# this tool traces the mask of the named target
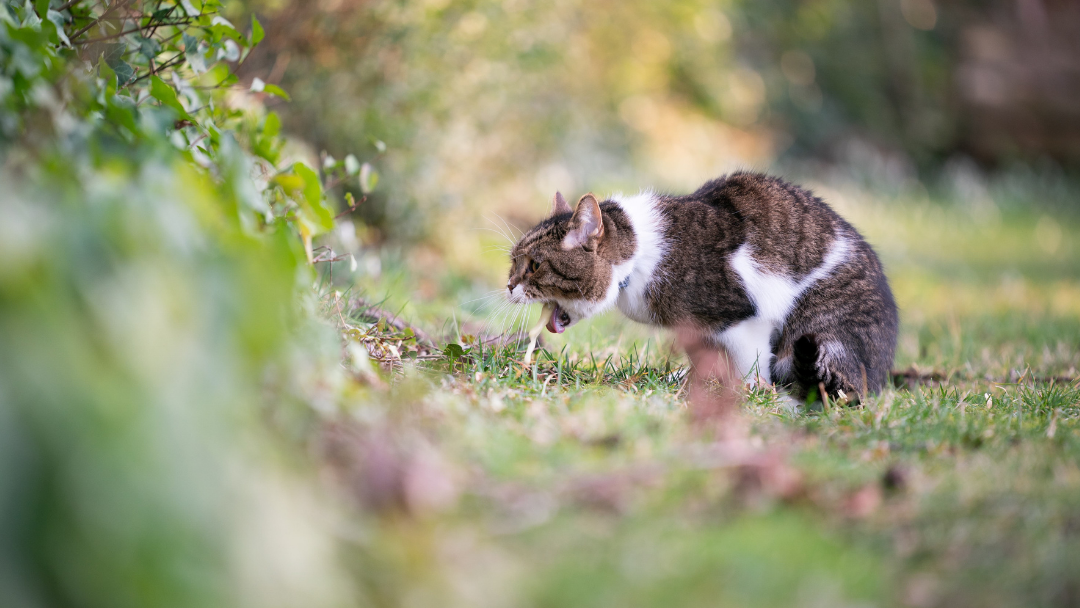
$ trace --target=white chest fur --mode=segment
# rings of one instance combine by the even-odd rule
[[[764,381],[770,383],[771,341],[773,333],[781,328],[800,296],[816,282],[827,276],[848,259],[851,247],[851,241],[842,235],[837,235],[820,265],[800,280],[781,274],[769,272],[754,260],[752,249],[748,243],[744,244],[731,256],[729,263],[740,278],[749,298],[755,307],[755,315],[732,326],[717,334],[717,340],[727,348],[740,372],[748,382]]]
[[[616,201],[628,216],[635,235],[635,252],[630,260],[613,268],[613,282],[622,283],[626,286],[619,290],[616,304],[622,313],[631,319],[643,323],[655,323],[645,297],[645,291],[650,282],[663,279],[656,276],[656,269],[668,250],[668,245],[664,237],[665,221],[656,207],[657,199],[653,193],[645,192],[632,197],[624,197],[618,194],[612,196],[611,200]]]

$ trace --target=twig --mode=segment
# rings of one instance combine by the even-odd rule
[[[58,12],[62,12],[69,9],[83,0],[71,0],[55,10]]]
[[[203,26],[192,25],[191,19],[171,22],[161,22],[151,25],[141,26],[114,34],[84,40],[74,43],[78,45],[86,45],[104,41],[116,39],[127,35],[143,31],[149,29],[155,29],[161,26],[171,26],[186,25],[198,28]],[[147,38],[152,37],[154,33],[152,30]]]
[[[110,7],[101,15],[79,30],[69,37],[70,40],[73,40],[92,28],[93,26],[98,24],[113,12],[122,7],[126,7],[132,0],[120,0]]]
[[[360,200],[356,202],[351,206],[334,217],[335,220],[356,210],[360,204],[364,203],[367,199],[367,195],[364,195]]]
[[[129,86],[151,76],[156,75],[169,68],[179,64],[185,59],[184,55],[180,53],[180,55],[169,61],[163,64],[159,65],[156,71],[151,71],[144,75],[134,79],[124,86]]]

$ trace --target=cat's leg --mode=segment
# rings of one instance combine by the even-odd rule
[[[865,367],[845,346],[843,341],[838,337],[825,334],[804,334],[794,342],[792,360],[793,374],[797,383],[802,387],[804,393],[821,385],[828,395],[835,398],[843,394],[856,403],[867,390]]]
[[[739,372],[745,382],[755,385],[759,382],[771,383],[771,364],[772,360],[771,341],[774,326],[766,320],[759,317],[753,317],[739,322],[719,333],[716,338],[730,353]]]

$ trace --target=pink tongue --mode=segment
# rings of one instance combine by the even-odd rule
[[[547,323],[546,328],[552,333],[562,333],[566,327],[560,323],[561,311],[557,304],[550,318]]]

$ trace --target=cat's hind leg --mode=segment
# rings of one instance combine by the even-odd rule
[[[834,398],[838,397],[842,394],[848,397],[852,403],[857,403],[866,392],[867,386],[865,369],[855,356],[846,349],[842,342],[827,335],[807,333],[794,341],[792,359],[792,370],[794,378],[803,396],[822,385],[827,395]]]

